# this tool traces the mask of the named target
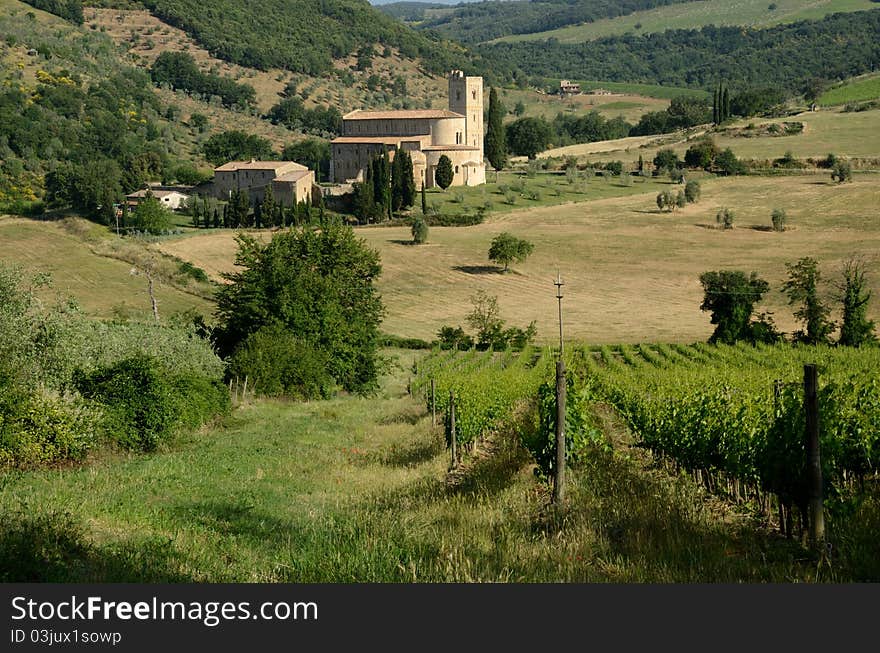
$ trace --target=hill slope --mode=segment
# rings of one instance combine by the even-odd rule
[[[399,49],[408,58],[422,58],[427,68],[438,72],[464,66],[469,61],[464,49],[449,43],[443,43],[416,32],[376,10],[365,0],[251,0],[246,3],[228,0],[142,0],[142,4],[163,21],[187,32],[215,56],[221,59],[260,70],[279,68],[297,72],[316,74],[331,70],[334,60],[346,57],[363,47],[379,43]]]
[[[485,44],[477,47],[484,57],[508,66],[517,67],[530,76],[639,82],[679,86],[710,88],[722,78],[737,86],[775,86],[795,91],[809,78],[843,79],[873,70],[880,60],[880,9],[871,11],[835,14],[820,21],[807,21],[760,30],[707,26],[699,30],[672,30],[653,35],[609,37],[581,44],[564,44],[552,41]]]
[[[805,20],[817,20],[834,13],[870,10],[878,6],[870,0],[778,0],[772,4],[775,8],[770,10],[767,0],[742,0],[732,3],[727,0],[700,0],[700,1],[664,6],[623,16],[567,26],[553,30],[502,37],[499,41],[544,40],[554,38],[563,43],[578,43],[603,37],[630,34],[650,34],[672,29],[696,29],[707,25],[724,26],[745,26],[756,29]]]

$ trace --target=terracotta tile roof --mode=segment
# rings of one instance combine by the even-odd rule
[[[277,170],[285,168],[297,170],[306,170],[307,167],[291,161],[258,161],[253,160],[249,161],[231,161],[215,169],[215,171],[257,170]]]
[[[179,191],[165,190],[153,190],[143,189],[129,194],[125,197],[132,198],[145,198],[148,192],[158,199],[169,196],[173,194],[177,194],[185,197],[187,195]]]
[[[297,170],[297,171],[286,173],[275,178],[273,181],[278,182],[294,182],[299,180],[310,175],[312,171],[308,170]]]
[[[391,119],[434,119],[457,118],[463,118],[463,115],[447,110],[426,109],[422,110],[405,110],[383,111],[371,111],[355,110],[343,116],[343,120],[368,120]]]
[[[393,145],[397,145],[402,142],[420,141],[423,137],[428,139],[429,135],[424,135],[420,136],[345,136],[334,139],[331,143],[338,144],[362,144],[381,143]]]
[[[424,151],[478,151],[480,148],[472,146],[466,145],[431,145],[423,148]]]

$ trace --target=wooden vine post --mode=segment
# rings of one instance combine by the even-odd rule
[[[430,383],[430,390],[432,421],[432,427],[436,427],[437,423],[436,416],[436,391],[435,380],[432,376]]]
[[[816,549],[824,547],[825,532],[824,523],[823,492],[823,482],[819,442],[819,418],[817,369],[815,364],[806,364],[804,368],[804,404],[806,419],[806,442],[807,468],[809,488],[810,536],[811,543]]]
[[[451,456],[451,467],[455,467],[457,463],[457,454],[456,447],[457,443],[456,432],[456,419],[455,396],[454,390],[450,390],[449,413],[449,425],[450,429],[449,433]]]
[[[556,426],[555,441],[556,455],[553,491],[553,503],[560,506],[564,501],[565,493],[565,478],[566,448],[565,444],[566,388],[565,367],[563,358],[564,350],[562,312],[562,288],[564,284],[559,273],[554,284],[557,289],[556,297],[558,301],[559,323],[559,359],[556,364]]]

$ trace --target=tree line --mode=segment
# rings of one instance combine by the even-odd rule
[[[707,26],[697,30],[672,30],[643,36],[623,35],[574,44],[563,44],[555,40],[484,44],[475,48],[485,59],[494,61],[500,69],[519,71],[528,76],[651,83],[660,85],[712,89],[722,77],[733,88],[766,85],[792,92],[801,90],[805,82],[813,78],[842,79],[873,70],[880,61],[880,11],[872,11],[832,14],[819,21],[804,21],[758,30],[729,27]]]
[[[163,52],[157,58],[150,70],[151,77],[157,85],[167,85],[174,90],[182,90],[194,95],[203,96],[206,100],[213,96],[219,97],[223,105],[228,108],[236,107],[243,109],[253,105],[256,99],[256,92],[250,84],[237,83],[233,79],[201,71],[192,55],[187,52]]]
[[[749,274],[735,270],[708,271],[699,277],[705,294],[700,309],[711,313],[711,323],[716,326],[708,342],[730,344],[740,341],[774,343],[784,341],[787,337],[777,329],[771,315],[765,312],[755,316],[755,305],[768,293],[771,286],[755,272]],[[803,327],[789,336],[793,342],[809,345],[832,344],[832,335],[839,325],[830,319],[832,308],[822,296],[822,275],[818,260],[811,257],[804,257],[793,263],[786,264],[788,275],[782,289],[795,309],[794,316]],[[834,282],[835,296],[841,307],[841,319],[837,344],[844,346],[862,346],[876,343],[875,324],[866,315],[871,296],[866,277],[866,264],[858,259],[851,259],[844,264],[839,279]]]

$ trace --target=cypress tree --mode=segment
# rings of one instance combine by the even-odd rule
[[[496,89],[492,87],[490,91],[487,130],[484,144],[486,156],[496,173],[496,182],[498,171],[504,168],[507,162],[507,153],[505,129],[503,123],[504,110],[503,106],[498,98]]]
[[[223,207],[222,219],[222,223],[224,228],[229,228],[230,224],[229,219],[229,211],[228,213],[229,205],[225,203]]]
[[[406,153],[399,149],[396,153],[392,164],[391,189],[391,208],[393,212],[399,212],[403,205],[403,196],[404,166]]]
[[[425,185],[423,181],[421,188],[421,202],[422,216],[427,215],[427,205]]]
[[[719,107],[718,94],[719,96],[718,87],[713,92],[713,124],[716,125],[720,124]]]
[[[276,204],[271,183],[269,184],[265,188],[263,201],[260,207],[260,216],[263,223],[268,227],[274,226],[274,218],[276,214]]]
[[[728,88],[725,86],[723,93],[723,99],[722,103],[723,107],[723,119],[727,121],[730,117],[730,97]]]
[[[416,190],[415,185],[413,164],[411,156],[408,152],[404,152],[405,156],[403,167],[403,207],[413,207],[415,203]]]
[[[219,212],[217,208],[215,206],[213,213],[213,228],[219,228],[221,225],[221,221]]]

